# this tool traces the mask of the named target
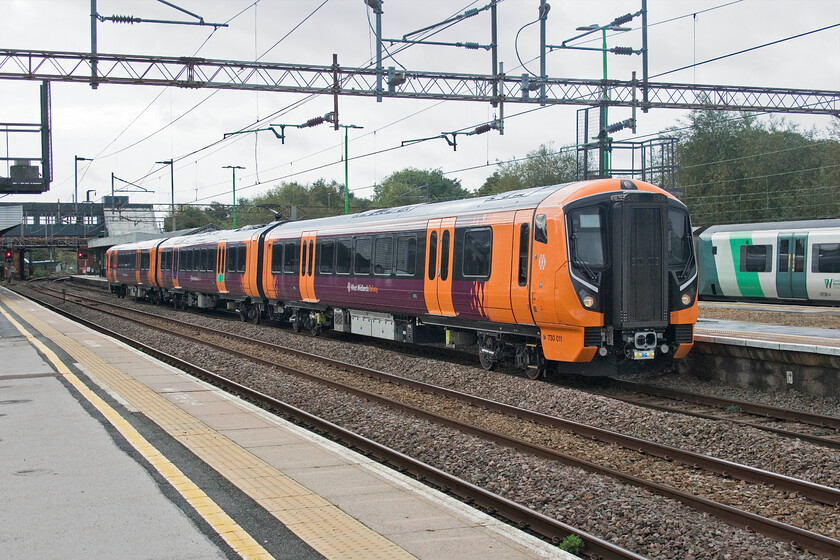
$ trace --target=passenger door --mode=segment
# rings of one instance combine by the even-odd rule
[[[226,257],[227,253],[226,248],[226,243],[223,241],[217,245],[216,260],[216,265],[215,269],[217,289],[219,293],[228,293],[225,284],[225,275]]]
[[[304,231],[301,235],[301,255],[299,275],[300,294],[303,301],[312,302],[317,302],[314,285],[316,261],[315,261],[316,231]]]
[[[427,308],[430,314],[450,316],[455,316],[452,294],[452,267],[454,252],[454,230],[456,218],[448,218],[429,220],[427,227],[426,254],[426,269],[424,279],[424,294]]]
[[[522,324],[534,324],[530,301],[531,251],[532,236],[531,232],[534,210],[517,210],[514,219],[511,253],[513,261],[511,266],[510,289],[511,308],[517,323]]]
[[[798,298],[804,299],[808,297],[806,284],[807,248],[808,233],[780,233],[778,237],[778,269],[776,282],[778,297],[791,299]]]

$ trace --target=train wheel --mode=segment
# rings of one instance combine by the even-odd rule
[[[540,379],[546,377],[548,366],[545,358],[539,346],[535,344],[526,344],[527,358],[527,363],[524,370],[527,378],[534,380]]]
[[[545,378],[546,374],[546,368],[545,363],[541,365],[529,365],[525,370],[525,374],[529,379],[536,380],[541,378]]]
[[[494,371],[497,365],[497,361],[495,358],[495,339],[491,336],[486,336],[480,341],[479,348],[479,360],[483,369],[487,371]]]
[[[252,306],[249,311],[249,317],[252,323],[256,325],[259,325],[261,321],[261,316],[262,314],[259,306]]]

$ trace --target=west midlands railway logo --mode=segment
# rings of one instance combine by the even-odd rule
[[[371,285],[359,284],[355,284],[348,282],[347,287],[347,291],[350,292],[378,293],[378,287]]]

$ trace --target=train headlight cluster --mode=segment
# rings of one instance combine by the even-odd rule
[[[681,303],[685,306],[689,306],[692,302],[693,298],[692,294],[688,293],[684,293],[681,297]]]
[[[591,295],[589,294],[585,294],[581,300],[585,308],[590,308],[594,307],[596,302],[595,298]]]

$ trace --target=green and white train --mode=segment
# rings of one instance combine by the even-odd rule
[[[840,219],[724,225],[697,229],[694,233],[698,255],[700,291],[701,299],[736,299],[741,300],[830,304],[840,304]]]

